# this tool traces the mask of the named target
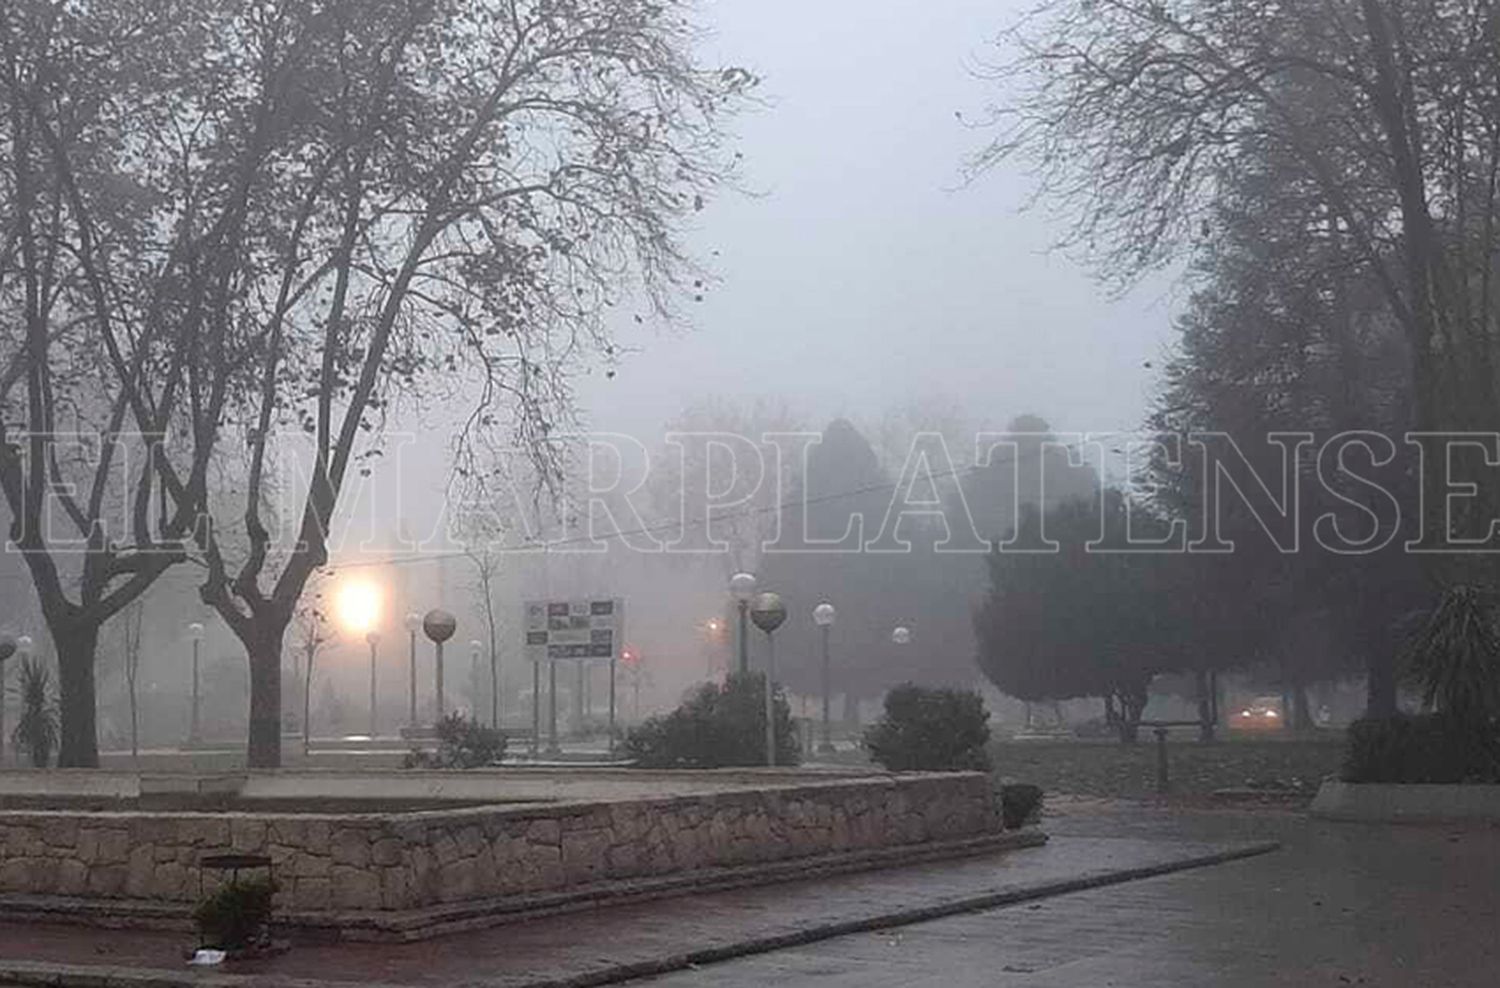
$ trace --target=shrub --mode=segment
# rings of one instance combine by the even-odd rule
[[[21,716],[12,733],[12,739],[17,748],[27,752],[34,767],[46,768],[59,739],[59,723],[51,692],[49,671],[39,658],[27,658],[22,661],[18,679],[18,691],[20,695]]]
[[[243,881],[230,881],[201,902],[195,909],[194,918],[203,939],[212,947],[225,950],[240,949],[263,941],[268,937],[272,908],[272,899],[277,887],[268,877]]]
[[[461,713],[455,712],[442,719],[435,728],[439,745],[434,753],[414,749],[405,757],[405,768],[468,769],[500,763],[504,756],[507,744],[506,736],[502,731],[485,726],[477,720],[464,717]]]
[[[1459,586],[1447,589],[1407,648],[1405,659],[1408,672],[1420,682],[1427,705],[1435,704],[1442,713],[1482,728],[1500,715],[1500,641],[1490,594],[1473,587]]]
[[[884,716],[864,733],[864,742],[874,761],[893,771],[988,770],[990,761],[984,747],[990,739],[989,716],[979,695],[972,691],[926,688],[906,683],[889,691],[886,696]]]
[[[1034,822],[1039,818],[1043,797],[1043,791],[1039,786],[1023,783],[1002,785],[1000,793],[1003,823],[1006,829],[1017,829],[1029,822]]]
[[[1483,725],[1444,714],[1428,714],[1362,719],[1350,725],[1342,779],[1356,783],[1500,783],[1500,726],[1493,722]]]
[[[724,684],[710,683],[697,687],[677,709],[664,716],[650,718],[627,734],[624,749],[638,768],[708,768],[765,765],[764,675],[757,673],[733,673]],[[787,702],[778,687],[774,701],[774,715],[777,765],[795,765],[800,759],[800,747]]]

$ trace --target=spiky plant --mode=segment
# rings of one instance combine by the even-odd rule
[[[1482,723],[1500,715],[1500,636],[1496,627],[1492,594],[1472,586],[1456,586],[1446,590],[1409,645],[1406,657],[1407,669],[1422,686],[1425,701],[1458,720],[1470,723]]]
[[[26,658],[21,662],[17,688],[21,703],[21,717],[12,734],[12,739],[18,749],[28,752],[34,767],[46,768],[59,740],[59,725],[57,711],[51,695],[51,673],[40,659]]]

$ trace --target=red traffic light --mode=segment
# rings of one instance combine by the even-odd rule
[[[622,660],[628,664],[636,664],[639,660],[639,654],[634,648],[626,646],[622,651],[621,656]]]

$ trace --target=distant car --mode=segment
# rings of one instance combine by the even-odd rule
[[[1281,698],[1276,696],[1262,696],[1256,698],[1248,705],[1239,710],[1232,718],[1231,724],[1235,729],[1251,731],[1280,730],[1284,723],[1284,713]]]

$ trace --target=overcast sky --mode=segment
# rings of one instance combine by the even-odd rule
[[[1022,412],[1040,414],[1059,432],[1129,430],[1141,425],[1157,365],[1170,336],[1171,297],[1165,283],[1142,287],[1123,300],[1112,300],[1074,260],[1048,250],[1066,225],[1043,208],[1022,211],[1034,186],[1020,165],[1006,166],[962,188],[962,163],[987,137],[957,118],[979,119],[992,92],[975,69],[999,54],[990,42],[1017,17],[1027,0],[708,0],[702,7],[712,64],[748,66],[764,79],[760,93],[766,104],[735,122],[750,195],[728,195],[698,216],[694,242],[720,278],[685,334],[654,335],[625,318],[617,331],[635,349],[612,381],[596,373],[578,383],[586,424],[595,431],[631,434],[648,447],[659,447],[664,425],[694,401],[710,396],[778,398],[814,429],[838,414],[868,423],[914,402],[961,406],[976,423],[997,429]],[[376,531],[393,533],[398,512],[419,532],[433,531],[449,466],[447,444],[429,442],[450,409],[437,408],[408,447],[385,458],[363,490],[346,499],[351,516],[374,518]],[[373,510],[366,497],[382,492]]]
[[[965,405],[975,417],[997,426],[1022,411],[1041,413],[1058,429],[1105,430],[1135,427],[1143,418],[1153,378],[1143,362],[1158,358],[1167,339],[1170,299],[1161,285],[1139,289],[1124,301],[1112,301],[1073,260],[1047,251],[1064,225],[1041,210],[1021,213],[1032,185],[1020,166],[1009,166],[961,189],[960,164],[986,139],[955,116],[979,117],[991,90],[973,72],[980,60],[997,57],[989,42],[1028,5],[1016,0],[715,0],[703,6],[715,62],[747,65],[764,79],[761,93],[770,103],[737,123],[748,184],[758,196],[722,199],[702,215],[697,241],[713,258],[722,283],[695,312],[695,330],[683,339],[636,334],[627,341],[643,348],[613,381],[595,380],[585,386],[586,409],[594,428],[651,436],[687,402],[704,395],[780,395],[815,426],[836,413],[869,419],[909,398],[941,397]]]

